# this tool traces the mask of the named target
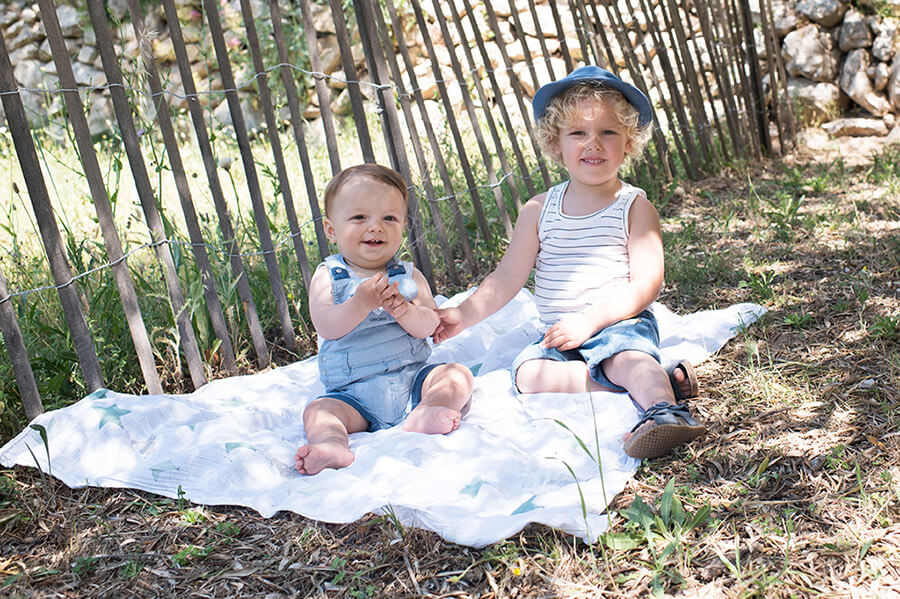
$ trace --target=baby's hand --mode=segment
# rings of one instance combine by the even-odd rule
[[[563,351],[578,348],[594,334],[594,325],[583,314],[575,314],[562,319],[547,330],[541,343],[542,347],[553,348]]]
[[[409,303],[399,291],[397,282],[389,285],[382,294],[381,299],[381,305],[389,315],[391,315],[394,319],[398,319],[407,313],[409,307]]]
[[[364,281],[358,286],[353,297],[358,297],[367,311],[371,312],[382,305],[383,298],[386,293],[390,293],[388,289],[390,287],[387,276],[383,273],[378,273]]]
[[[437,310],[440,321],[433,335],[433,341],[438,344],[456,335],[463,331],[465,327],[462,323],[462,313],[458,308],[453,307],[442,309]]]

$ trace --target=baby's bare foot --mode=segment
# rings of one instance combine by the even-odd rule
[[[327,468],[339,469],[349,466],[354,460],[354,456],[348,447],[340,443],[329,441],[301,446],[294,455],[295,467],[301,474],[314,475]]]
[[[459,427],[461,415],[459,411],[441,406],[431,406],[419,405],[411,412],[402,426],[402,431],[417,432],[428,434],[445,434],[451,432]]]

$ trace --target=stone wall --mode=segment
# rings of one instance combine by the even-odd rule
[[[830,126],[835,134],[854,134],[854,130],[832,124],[841,117],[866,117],[867,134],[886,134],[900,113],[900,19],[879,15],[874,8],[847,5],[836,0],[773,0],[774,23],[781,53],[789,76],[789,90],[803,122]],[[480,32],[487,38],[488,54],[502,90],[513,93],[508,77],[515,76],[528,96],[535,90],[524,59],[526,51],[534,56],[539,85],[549,80],[548,66],[557,77],[566,72],[560,49],[563,40],[577,62],[583,57],[566,0],[557,0],[563,23],[564,39],[557,38],[548,0],[538,0],[536,10],[552,60],[543,60],[534,21],[526,1],[518,0],[516,13],[525,36],[525,48],[518,38],[511,7],[505,2],[495,3],[501,33],[515,67],[511,75],[503,68],[501,53],[480,5],[475,8]],[[0,28],[8,46],[19,86],[28,89],[55,89],[58,82],[36,4],[12,0],[0,9]],[[215,56],[207,36],[199,0],[176,0],[198,91],[204,92],[200,98],[224,124],[230,119],[217,75]],[[61,4],[56,10],[80,86],[103,87],[105,78],[85,9]],[[334,96],[331,105],[337,115],[349,114],[350,106],[330,9],[314,3],[313,9],[323,67]],[[161,6],[151,3],[146,19],[149,40],[166,78],[172,104],[178,105],[183,94],[171,42],[166,36],[165,20]],[[244,44],[239,0],[220,0],[221,14],[226,30],[226,41],[233,52],[236,82],[249,82],[253,74]],[[625,18],[626,36],[641,64],[655,63],[659,74],[658,53],[647,30],[647,16],[628,12],[626,0],[618,0]],[[417,77],[426,97],[436,106],[437,88],[421,35],[411,14],[406,14],[408,39]],[[37,127],[61,118],[63,103],[58,94],[23,93],[32,123]],[[453,48],[459,39],[444,40],[432,11],[433,3],[425,2],[428,35],[435,43],[443,77],[452,80],[449,57],[453,50],[465,66],[462,49]],[[86,93],[90,126],[95,135],[107,131],[114,117],[107,93],[100,89]],[[143,86],[134,63],[138,55],[138,42],[129,23],[117,28],[123,70],[134,87]],[[264,119],[249,85],[241,91],[249,128],[260,126]],[[254,0],[254,12],[261,35],[270,30],[267,2]],[[702,49],[702,31],[695,15],[683,12],[686,29]],[[307,87],[305,118],[318,118],[318,100],[311,84]],[[107,1],[112,16],[127,21],[126,0]],[[900,0],[879,0],[880,12],[900,13]],[[361,44],[353,43],[354,59],[366,74]],[[613,59],[621,68],[625,64],[623,49],[613,43]],[[461,106],[461,89],[450,85],[453,105]],[[468,18],[462,19],[470,42],[473,38]],[[761,54],[766,54],[761,34],[756,44]],[[283,0],[283,13],[298,10]],[[699,63],[707,70],[712,67],[701,55]],[[455,0],[460,14],[466,14],[461,0]],[[452,15],[444,2],[440,3],[449,21]],[[362,86],[363,93],[373,97],[372,87]],[[483,67],[478,73],[490,90]],[[515,99],[503,98],[508,106],[515,106]],[[653,89],[650,96],[667,92]],[[658,0],[649,3],[658,10]],[[302,26],[292,34],[302,35]]]
[[[773,7],[775,29],[780,40],[781,52],[789,78],[788,88],[801,121],[823,124],[832,135],[887,135],[900,114],[900,21],[896,16],[882,16],[878,12],[900,14],[898,7],[882,3],[877,13],[873,7],[847,5],[836,0],[802,0],[798,2],[779,0]]]

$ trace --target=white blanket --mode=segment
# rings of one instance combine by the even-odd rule
[[[403,524],[433,530],[449,541],[479,547],[504,539],[536,521],[591,540],[607,528],[606,505],[626,484],[639,462],[624,455],[620,438],[636,423],[637,413],[625,393],[515,395],[507,368],[519,350],[539,337],[537,313],[530,295],[524,291],[495,316],[435,348],[433,361],[461,361],[477,371],[472,407],[457,431],[445,436],[402,432],[398,427],[374,433],[360,433],[350,436],[355,462],[345,470],[326,470],[313,477],[297,474],[291,457],[304,440],[302,417],[304,406],[322,392],[315,357],[263,373],[213,381],[189,395],[134,396],[101,389],[68,407],[45,413],[0,450],[2,465],[36,466],[71,486],[132,487],[172,498],[182,496],[196,503],[249,506],[266,517],[286,509],[323,522],[352,523],[368,512],[393,513]],[[679,317],[656,303],[664,364],[684,358],[698,364],[766,310],[748,303]],[[38,427],[44,427],[49,443],[43,444]],[[465,294],[447,300],[457,304]]]

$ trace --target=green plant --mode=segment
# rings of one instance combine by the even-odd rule
[[[798,329],[803,329],[809,326],[813,322],[813,317],[801,308],[797,311],[786,314],[783,320],[784,324],[790,327]]]
[[[143,564],[135,560],[129,560],[119,568],[119,577],[129,580],[137,578],[143,569]]]
[[[647,547],[653,559],[653,575],[650,583],[653,594],[657,596],[661,595],[668,581],[681,582],[681,576],[677,568],[688,566],[692,557],[692,550],[687,537],[692,531],[705,525],[709,520],[711,508],[708,504],[701,505],[692,515],[688,513],[675,493],[674,479],[670,479],[656,503],[656,511],[637,495],[629,507],[618,513],[625,518],[625,532],[608,532],[601,536],[603,543],[613,551],[633,549],[643,545]]]
[[[96,558],[88,556],[82,556],[77,558],[72,564],[72,570],[75,575],[80,578],[86,577],[96,570],[97,566],[97,562]]]
[[[205,522],[210,518],[203,508],[195,508],[193,509],[186,509],[181,514],[181,520],[187,524],[197,524]]]
[[[880,316],[876,317],[875,322],[869,326],[868,331],[872,336],[886,340],[900,340],[900,315],[892,316]]]
[[[214,545],[210,545],[205,547],[189,544],[170,558],[176,566],[183,567],[196,560],[204,558],[210,554],[214,550]]]
[[[763,301],[774,298],[775,292],[773,286],[775,275],[774,271],[768,270],[762,270],[759,272],[749,272],[747,279],[739,281],[738,288],[749,288],[757,299]]]

